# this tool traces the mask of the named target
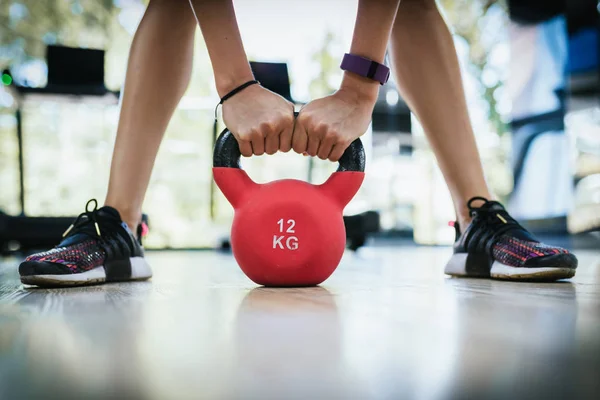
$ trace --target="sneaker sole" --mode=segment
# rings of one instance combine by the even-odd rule
[[[542,267],[538,268],[512,267],[496,261],[492,265],[490,272],[490,276],[485,276],[473,274],[467,272],[467,254],[455,254],[451,257],[444,270],[445,274],[462,277],[485,278],[491,278],[501,280],[528,281],[553,281],[571,278],[575,275],[576,269],[572,268],[558,267]]]
[[[100,266],[91,270],[77,274],[51,275],[35,275],[21,276],[21,281],[23,284],[34,285],[42,287],[73,286],[95,285],[96,284],[106,283],[106,275],[104,266]],[[118,281],[135,281],[146,280],[152,277],[152,272],[150,266],[143,257],[135,257],[130,258],[131,268],[131,277],[127,279],[123,279]]]

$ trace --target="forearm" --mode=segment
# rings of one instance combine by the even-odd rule
[[[236,18],[232,0],[191,0],[208,50],[212,65],[218,94],[222,96],[243,83],[253,78],[241,38]]]
[[[380,63],[383,63],[387,46],[393,25],[400,1],[398,0],[359,0],[357,15],[350,52],[355,55],[365,57]],[[379,89],[379,83],[368,78],[359,76],[350,72],[344,72],[342,84],[342,89],[349,89],[355,91],[360,95],[372,98],[376,97]]]

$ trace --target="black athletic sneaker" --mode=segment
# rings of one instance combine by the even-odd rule
[[[542,244],[512,218],[500,203],[480,197],[474,197],[467,203],[473,220],[462,233],[458,223],[454,223],[456,234],[456,241],[454,245],[454,254],[445,267],[445,274],[457,276],[490,278],[510,280],[554,281],[574,277],[577,265],[577,258],[564,249]],[[471,206],[476,201],[483,201],[483,205],[476,207]]]
[[[97,200],[93,199],[86,204],[86,211],[79,215],[75,221],[67,230],[61,243],[56,247],[48,251],[31,255],[20,265],[19,270],[22,283],[40,286],[63,286],[84,285],[118,281],[143,280],[150,278],[152,274],[150,267],[146,262],[140,240],[136,239],[127,224],[123,222],[117,210],[107,206],[97,209]],[[141,237],[143,228],[141,224],[138,228],[138,237]],[[88,211],[90,204],[93,204],[93,209]]]

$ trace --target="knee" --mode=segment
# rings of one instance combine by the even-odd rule
[[[156,13],[162,17],[172,20],[177,20],[180,25],[195,25],[196,23],[189,0],[150,0],[147,8],[146,13]]]
[[[149,0],[149,6],[158,7],[163,7],[171,9],[185,8],[189,9],[190,5],[189,0]]]
[[[170,14],[174,14],[178,13],[183,14],[191,14],[192,11],[189,0],[149,0],[148,10],[156,10],[160,9],[161,12],[166,12]]]
[[[437,6],[435,0],[401,0],[399,10],[410,10],[414,12],[437,12]]]

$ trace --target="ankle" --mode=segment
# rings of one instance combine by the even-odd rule
[[[133,234],[136,239],[139,239],[138,230],[139,223],[141,223],[141,218],[139,221],[135,221],[131,220],[130,221],[124,220],[124,221],[127,225]]]
[[[460,209],[456,211],[456,221],[458,222],[460,229],[461,233],[465,231],[465,230],[471,222],[472,221],[472,217],[468,208],[464,208],[466,209]]]
[[[142,221],[141,213],[137,215],[139,216],[125,214],[125,215],[121,214],[123,222],[125,222],[129,228],[136,238],[138,238],[138,227],[139,225]]]
[[[129,228],[136,237],[137,239],[137,229],[142,220],[142,215],[141,211],[125,206],[121,206],[117,204],[112,204],[108,201],[104,204],[114,208],[118,211],[122,221],[126,223]]]
[[[458,225],[459,223],[460,231],[461,233],[465,231],[465,230],[469,225],[471,223],[472,219],[470,216],[467,218],[458,216],[457,219]]]
[[[468,203],[469,200],[463,201],[462,199],[454,202],[456,211],[456,219],[460,227],[460,231],[463,232],[468,227],[472,220],[471,211],[469,208]],[[482,200],[476,200],[472,202],[472,207],[478,207],[484,204]],[[480,197],[492,200],[492,196],[485,192],[485,195]],[[467,198],[471,199],[475,196]]]

